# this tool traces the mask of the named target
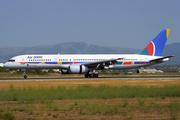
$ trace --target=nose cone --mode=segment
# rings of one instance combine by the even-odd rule
[[[0,63],[0,67],[4,67],[4,64],[2,63]]]

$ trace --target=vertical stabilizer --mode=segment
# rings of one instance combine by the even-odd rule
[[[169,32],[170,34],[170,29],[164,29],[152,40],[140,54],[143,55],[157,56],[161,56],[162,53],[166,42],[168,38]]]

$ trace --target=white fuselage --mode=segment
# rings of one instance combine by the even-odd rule
[[[93,62],[100,61],[117,58],[122,58],[121,60],[117,60],[117,63],[112,65],[106,66],[106,69],[111,69],[118,70],[136,68],[151,65],[152,65],[151,60],[160,58],[162,57],[154,56],[143,55],[133,54],[70,54],[62,55],[64,54],[50,55],[46,55],[38,54],[36,55],[24,55],[16,56],[10,59],[8,63],[7,61],[4,66],[8,68],[17,69],[68,69],[69,66],[73,64],[79,64]]]

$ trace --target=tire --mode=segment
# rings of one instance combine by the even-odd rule
[[[89,78],[93,78],[93,74],[89,74]]]
[[[27,79],[27,75],[24,75],[24,79]]]
[[[98,78],[98,74],[95,74],[94,77],[97,78]]]
[[[88,78],[88,74],[85,74],[85,78]]]

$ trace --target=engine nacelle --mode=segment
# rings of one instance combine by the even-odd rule
[[[73,64],[71,66],[70,64],[69,70],[70,74],[76,74],[87,73],[88,71],[88,67],[83,65]]]
[[[61,73],[64,74],[69,74],[69,70],[63,69],[61,69]]]

